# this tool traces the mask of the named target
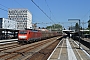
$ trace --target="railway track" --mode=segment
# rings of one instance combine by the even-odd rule
[[[90,55],[90,41],[89,39],[87,43],[87,39],[84,39],[80,38],[80,42],[81,47],[83,47],[83,50],[87,51]],[[79,42],[78,38],[79,39],[78,37],[77,37],[75,37],[71,39],[73,39],[79,44],[78,40]]]
[[[47,60],[47,59],[56,46],[59,42],[59,40],[57,40],[45,48],[36,53],[32,56],[27,59],[28,60]]]
[[[0,45],[10,44],[15,43],[19,42],[18,41],[18,39],[8,39],[4,40],[0,40]]]
[[[51,39],[43,40],[44,41],[36,42],[37,43],[27,44],[27,45],[24,45],[16,48],[15,47],[12,49],[12,48],[11,49],[9,48],[9,50],[4,50],[0,52],[0,59],[4,59],[4,60],[14,60],[15,59],[15,60],[27,59],[29,57],[38,52],[38,51],[46,47],[47,46],[54,42],[54,41],[56,41],[57,37],[51,38]],[[11,47],[11,46],[8,46],[8,47]],[[14,45],[14,46],[16,46]]]
[[[0,52],[2,52],[6,50],[12,49],[18,47],[22,46],[21,45],[17,43],[8,43],[10,44],[6,44],[0,45]]]

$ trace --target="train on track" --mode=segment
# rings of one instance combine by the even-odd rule
[[[35,30],[20,30],[18,33],[18,42],[21,43],[28,43],[38,41],[49,38],[61,35],[61,33],[60,32],[52,31],[47,31]]]

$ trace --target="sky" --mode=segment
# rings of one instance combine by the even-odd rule
[[[75,25],[76,21],[71,21],[73,22],[68,21],[68,19],[80,19],[81,25],[82,26],[85,28],[87,27],[87,23],[90,18],[89,19],[90,13],[90,0],[33,0],[33,2],[30,0],[0,0],[0,18],[8,18],[8,9],[11,8],[25,8],[29,10],[32,14],[32,23],[39,23],[37,24],[39,27],[43,27],[48,26],[54,24],[60,24],[64,27],[67,28],[72,25],[73,26]],[[85,24],[82,24],[82,22],[85,22]],[[37,6],[35,5],[36,3],[37,5]]]

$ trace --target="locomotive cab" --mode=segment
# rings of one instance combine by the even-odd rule
[[[36,30],[20,30],[18,34],[18,42],[22,43],[26,43],[33,42],[37,41],[41,39],[41,32]]]
[[[19,31],[18,36],[18,40],[19,42],[26,41],[28,37],[27,33],[28,35],[28,31],[26,30],[21,30],[23,31]]]

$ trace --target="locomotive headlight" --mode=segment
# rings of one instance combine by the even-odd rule
[[[23,39],[27,38],[27,36],[19,36],[19,38]]]

